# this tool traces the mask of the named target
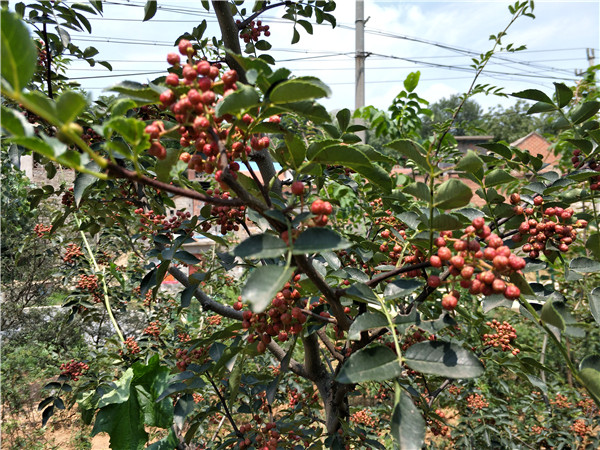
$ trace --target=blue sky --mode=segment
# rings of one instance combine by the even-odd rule
[[[472,80],[470,52],[481,53],[490,49],[489,35],[502,31],[510,19],[507,1],[367,1],[365,5],[366,28],[365,49],[370,55],[366,61],[366,103],[385,109],[401,89],[404,78],[412,71],[420,70],[422,79],[416,92],[431,101],[466,91]],[[92,19],[93,35],[71,33],[75,42],[82,47],[93,45],[101,51],[97,58],[109,60],[115,69],[112,73],[100,66],[91,69],[85,62],[74,62],[68,75],[81,78],[80,83],[96,97],[106,88],[122,78],[144,82],[159,76],[166,67],[165,57],[177,37],[204,19],[209,22],[206,36],[219,34],[215,18],[203,9],[199,1],[158,1],[159,9],[153,20],[142,22],[144,0],[116,0],[104,3],[104,19]],[[479,81],[505,87],[507,93],[530,88],[553,92],[553,81],[575,82],[574,71],[587,68],[586,48],[595,48],[596,64],[600,63],[599,1],[539,1],[535,3],[535,20],[526,17],[520,18],[509,31],[503,43],[526,44],[525,52],[501,54],[488,65],[489,72]],[[327,25],[315,26],[313,37],[301,31],[300,43],[291,46],[292,24],[278,19],[280,11],[276,9],[270,11],[261,19],[271,26],[272,55],[295,74],[318,76],[332,88],[333,95],[323,102],[328,109],[354,107],[354,0],[340,0],[335,14],[340,25],[334,29]],[[508,105],[514,100],[480,95],[474,98],[486,108],[498,104]],[[96,78],[107,75],[121,75],[125,77]]]

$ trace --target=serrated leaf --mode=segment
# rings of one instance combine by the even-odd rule
[[[580,373],[579,374],[583,381],[586,387],[595,397],[597,403],[600,399],[600,355],[596,354],[585,356],[585,358],[581,361],[579,368]]]
[[[463,226],[462,222],[454,216],[449,214],[439,214],[433,218],[431,225],[432,230],[454,230],[462,228]]]
[[[345,249],[351,246],[351,243],[343,238],[334,231],[328,228],[316,227],[311,227],[302,232],[295,241],[293,247],[293,254],[304,254],[325,251],[340,250]]]
[[[380,345],[375,345],[360,350],[350,356],[345,362],[336,379],[339,383],[350,384],[371,381],[385,381],[400,376],[402,372],[402,368],[395,353],[387,347]]]
[[[554,82],[556,96],[557,98],[558,106],[561,108],[565,106],[570,102],[573,97],[573,91],[563,83],[558,83]]]
[[[422,287],[423,283],[415,279],[401,279],[388,283],[386,286],[383,294],[386,300],[391,300],[405,297],[411,294]]]
[[[57,101],[56,108],[58,119],[64,123],[70,123],[76,119],[87,105],[87,101],[81,94],[71,91],[66,91],[60,95]]]
[[[73,189],[73,193],[74,199],[76,206],[79,206],[81,200],[86,189],[97,181],[99,179],[93,175],[86,173],[77,173],[74,183]],[[90,170],[95,172],[99,171],[99,167],[94,161],[90,161],[85,167]]]
[[[259,95],[254,88],[242,84],[238,84],[238,89],[218,102],[215,108],[215,114],[218,118],[228,114],[238,115],[249,109],[259,105],[260,101]]]
[[[600,272],[600,262],[584,257],[578,257],[570,261],[569,268],[573,271],[579,273],[596,273]]]
[[[272,258],[280,256],[287,250],[287,246],[284,241],[271,234],[261,234],[257,235],[254,235],[245,240],[234,249],[233,255],[244,258],[250,257],[257,258]]]
[[[106,90],[120,93],[132,99],[150,103],[158,103],[160,95],[160,93],[147,85],[131,81],[124,81],[114,85]]]
[[[9,12],[7,8],[2,8],[0,15],[0,33],[1,37],[0,52],[2,56],[1,73],[3,80],[3,86],[9,84],[13,91],[18,92],[25,88],[31,79],[35,71],[37,60],[37,51],[35,46],[24,23],[14,14]]]
[[[282,104],[307,100],[311,100],[324,97],[331,96],[331,89],[317,78],[308,76],[306,77],[300,77],[284,81],[274,86],[269,96],[269,100],[273,103],[278,104]]]
[[[285,143],[289,152],[289,156],[291,157],[291,162],[294,167],[299,167],[305,159],[306,153],[306,146],[302,138],[298,135],[294,133],[286,133],[285,138]]]
[[[508,160],[512,159],[512,152],[509,147],[503,144],[499,143],[486,143],[477,145],[499,155]]]
[[[421,413],[406,392],[401,391],[399,398],[393,409],[391,421],[391,433],[400,450],[418,450],[422,448],[425,439],[426,425]]]
[[[600,288],[597,287],[593,289],[589,295],[589,300],[590,310],[596,322],[600,325]]]
[[[435,206],[443,210],[457,208],[467,205],[471,200],[473,193],[471,189],[463,182],[455,178],[450,178],[436,188],[434,207]]]
[[[418,166],[426,171],[429,171],[429,165],[427,164],[427,160],[424,155],[425,151],[420,145],[412,141],[404,139],[400,139],[386,144],[386,147],[392,148],[412,161]]]
[[[478,170],[483,166],[483,162],[479,156],[472,150],[468,150],[466,155],[462,156],[456,167],[457,169],[472,173]]]
[[[348,340],[359,340],[361,332],[372,329],[377,328],[385,327],[389,326],[387,319],[382,313],[374,311],[368,311],[359,315],[352,323],[348,332]]]
[[[507,170],[503,169],[494,169],[485,176],[484,182],[486,187],[491,187],[499,185],[508,183],[517,179],[511,175]]]
[[[553,103],[551,99],[543,92],[539,90],[533,89],[529,89],[511,94],[514,97],[542,102],[552,105]]]
[[[593,117],[600,109],[600,102],[596,101],[591,101],[589,102],[584,102],[571,113],[571,120],[575,126],[576,125],[585,121]]]
[[[414,370],[423,373],[441,376],[454,379],[471,378],[477,377],[484,372],[484,367],[475,354],[454,343],[439,341],[429,341],[417,343],[413,345],[406,350],[404,357],[405,363]]]
[[[157,11],[157,0],[148,0],[145,5],[144,8],[144,16],[143,21],[147,21],[154,17]]]
[[[178,260],[188,265],[195,265],[201,262],[197,257],[187,251],[183,250],[179,250],[174,254],[173,258]]]
[[[254,269],[251,273],[242,290],[242,297],[243,301],[249,304],[253,313],[259,313],[264,311],[278,292],[282,289],[285,283],[288,282],[292,275],[294,270],[289,267],[270,265],[266,265]]]

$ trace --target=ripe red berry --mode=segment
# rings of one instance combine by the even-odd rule
[[[483,228],[485,224],[485,219],[482,217],[478,217],[474,219],[473,218],[472,225],[475,229],[479,230]]]
[[[443,296],[442,301],[442,307],[447,310],[451,311],[455,309],[457,305],[457,298],[450,294],[447,294]]]
[[[150,148],[148,151],[149,154],[163,161],[166,157],[166,150],[164,146],[159,142],[157,141],[153,141]]]
[[[175,65],[180,63],[180,56],[176,53],[169,53],[167,56],[167,62],[172,65]]]
[[[183,39],[178,43],[178,49],[181,55],[188,56],[188,51],[192,51],[193,53],[193,47],[189,40]]]
[[[311,213],[317,215],[322,213],[323,203],[323,201],[319,199],[318,199],[314,201],[311,206]]]
[[[512,193],[510,197],[510,203],[514,205],[518,204],[521,200],[520,195],[517,193]]]
[[[427,282],[428,286],[433,287],[431,288],[436,288],[441,284],[441,280],[439,276],[435,275],[432,275],[428,277]]]
[[[300,181],[296,181],[292,183],[291,190],[293,194],[297,196],[301,196],[304,192],[305,184]]]
[[[520,289],[517,287],[513,285],[508,285],[505,291],[504,292],[504,296],[509,299],[516,299],[520,297]]]
[[[430,258],[430,262],[432,266],[438,268],[442,266],[442,261],[440,257],[436,255],[432,255]]]
[[[442,261],[446,261],[450,259],[452,255],[450,249],[447,247],[440,247],[438,250],[437,254]]]
[[[168,106],[172,104],[176,101],[176,98],[174,92],[169,89],[160,94],[159,100],[163,105]]]

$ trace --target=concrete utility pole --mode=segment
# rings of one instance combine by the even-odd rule
[[[355,45],[356,49],[355,60],[355,110],[365,106],[365,61],[366,55],[364,49],[364,27],[365,23],[364,14],[364,0],[356,0],[355,38]],[[364,143],[367,135],[363,130],[357,133],[357,134]]]

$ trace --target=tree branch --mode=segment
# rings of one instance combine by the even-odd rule
[[[318,337],[319,337],[325,346],[336,360],[340,361],[340,362],[344,360],[344,358],[342,354],[341,354],[336,350],[334,345],[328,337],[323,329],[319,329],[317,332]]]
[[[237,25],[238,30],[240,31],[247,27],[250,23],[254,19],[268,10],[271,9],[282,6],[287,6],[293,3],[290,1],[283,1],[281,2],[266,6],[260,10],[256,12],[247,18]]]
[[[212,5],[218,20],[219,25],[222,35],[222,40],[226,48],[235,54],[241,54],[241,49],[238,35],[239,31],[235,23],[231,10],[231,4],[227,1],[212,0]],[[246,84],[247,82],[244,69],[228,51],[225,58],[225,59],[229,67],[237,72],[239,81]]]
[[[312,380],[311,375],[307,370],[304,365],[298,362],[293,359],[290,359],[288,365],[290,370],[297,375],[309,380]],[[269,350],[280,363],[285,358],[286,354],[285,350],[272,340],[267,346]]]
[[[245,203],[238,199],[225,199],[209,196],[193,190],[183,188],[162,182],[158,180],[144,176],[109,162],[106,167],[108,175],[118,178],[128,179],[145,185],[150,186],[162,191],[168,192],[188,198],[199,200],[207,203],[228,206],[241,206]]]

